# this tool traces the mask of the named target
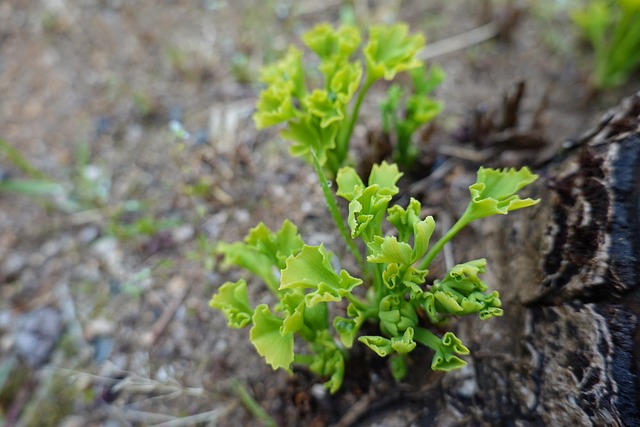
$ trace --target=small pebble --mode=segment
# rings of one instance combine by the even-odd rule
[[[98,318],[91,320],[85,328],[84,334],[86,339],[90,341],[100,336],[109,336],[113,334],[115,330],[115,325],[113,321],[107,319],[101,318]]]
[[[311,393],[316,399],[321,400],[325,399],[327,394],[327,389],[321,384],[314,384],[311,388]]]
[[[187,224],[176,228],[172,230],[172,235],[173,241],[177,244],[184,243],[192,239],[195,234],[195,230],[193,226],[189,224]]]
[[[27,256],[23,254],[18,252],[14,252],[9,254],[7,258],[3,264],[1,274],[8,279],[12,279],[17,277],[25,267],[27,264]]]
[[[109,134],[111,130],[112,126],[111,120],[107,117],[100,117],[96,119],[95,124],[95,136],[98,137]]]
[[[25,314],[18,319],[14,336],[14,345],[17,353],[30,367],[35,368],[39,367],[47,361],[52,351],[62,332],[63,326],[61,315],[58,311],[50,307],[44,307]]]
[[[103,237],[94,243],[92,248],[94,253],[97,255],[105,266],[109,273],[116,277],[122,277],[124,274],[123,259],[123,255],[119,247],[117,239],[110,237]]]
[[[113,349],[114,345],[114,341],[112,337],[103,336],[99,336],[93,341],[93,345],[95,350],[94,356],[94,360],[98,363],[102,363],[106,361],[110,355]]]
[[[100,232],[98,227],[91,225],[82,228],[78,234],[78,240],[83,244],[87,244],[92,242],[98,237]]]
[[[71,415],[67,416],[61,420],[59,426],[62,427],[83,427],[89,425],[89,420],[84,417],[77,415]]]

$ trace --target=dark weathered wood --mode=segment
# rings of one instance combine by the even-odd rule
[[[484,255],[492,261],[486,279],[502,294],[505,317],[482,322],[476,319],[460,320],[456,333],[471,349],[473,354],[468,367],[442,377],[442,397],[427,408],[431,425],[598,426],[640,426],[640,330],[638,326],[640,307],[640,99],[638,94],[607,115],[597,127],[583,138],[567,146],[567,150],[544,171],[533,193],[544,201],[536,208],[489,220],[466,235],[482,247],[475,255]],[[467,254],[454,246],[457,256],[467,258]]]

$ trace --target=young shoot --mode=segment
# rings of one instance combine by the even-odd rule
[[[424,63],[416,57],[426,41],[422,34],[410,34],[407,25],[373,26],[369,29],[367,43],[362,48],[362,35],[356,26],[344,25],[336,29],[325,23],[317,26],[302,36],[302,41],[319,59],[318,70],[323,79],[320,87],[309,88],[307,74],[314,75],[303,66],[303,51],[295,47],[290,47],[285,56],[274,64],[265,67],[260,74],[260,81],[266,85],[258,100],[254,120],[258,129],[285,124],[280,136],[291,142],[290,154],[295,157],[302,157],[312,164],[314,154],[330,178],[335,177],[339,168],[345,164],[348,158],[350,141],[364,98],[373,84],[380,80],[393,80],[398,73],[412,70],[416,93],[407,100],[406,116],[398,126],[407,128],[398,139],[398,157],[403,163],[411,161],[413,150],[408,147],[410,136],[404,137],[406,133],[413,133],[418,126],[432,119],[440,110],[441,106],[427,96],[443,78],[441,70],[424,77]]]
[[[357,342],[363,344],[382,357],[390,356],[391,373],[399,380],[408,374],[407,355],[421,344],[433,350],[431,369],[450,372],[467,364],[462,358],[470,352],[451,330],[439,336],[432,327],[445,328],[447,318],[476,314],[483,321],[504,313],[498,291],[492,291],[480,277],[486,270],[486,259],[471,260],[454,266],[440,280],[426,281],[430,264],[446,243],[470,222],[493,215],[502,214],[537,204],[539,200],[519,197],[518,191],[538,178],[526,168],[502,170],[479,168],[476,182],[469,187],[470,201],[466,211],[454,226],[432,245],[432,236],[437,225],[433,217],[420,218],[421,202],[412,198],[407,206],[389,205],[399,190],[397,183],[401,175],[396,164],[374,165],[366,185],[351,167],[342,167],[336,175],[337,194],[348,202],[348,237],[362,241],[366,250],[366,265],[359,278],[344,270],[336,271],[331,261],[332,253],[323,246],[306,246],[293,223],[285,220],[280,230],[273,232],[262,223],[251,230],[243,242],[219,245],[218,252],[224,257],[224,264],[242,267],[260,278],[275,297],[275,304],[252,306],[248,298],[247,283],[244,279],[223,284],[209,304],[224,313],[231,328],[250,327],[250,339],[259,354],[275,369],[281,368],[291,372],[292,365],[303,365],[326,381],[325,385],[333,394],[339,389],[344,378],[349,349]],[[379,335],[359,335],[360,330],[366,322],[377,324]],[[330,317],[329,303],[346,308],[342,315]],[[385,221],[393,227],[394,233],[385,234],[382,227]],[[296,339],[305,342],[306,346],[295,345]],[[365,286],[366,292],[356,292],[356,288]]]

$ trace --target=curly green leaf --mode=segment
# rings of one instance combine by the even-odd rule
[[[526,167],[519,170],[513,168],[500,170],[480,167],[478,171],[476,183],[469,187],[471,195],[471,202],[463,216],[468,222],[496,214],[506,214],[511,211],[531,206],[539,203],[540,199],[534,200],[530,198],[522,199],[516,194],[519,190],[535,181],[538,177]]]
[[[362,280],[351,276],[343,269],[338,276],[330,264],[330,257],[323,245],[317,246],[311,246],[305,245],[299,254],[288,259],[284,270],[282,270],[280,290],[302,288],[314,290],[305,297],[306,304],[310,307],[320,302],[339,301],[354,288],[362,283]]]
[[[418,67],[422,64],[420,60],[416,58],[417,53],[422,49],[425,43],[425,39],[422,34],[408,35],[409,27],[404,24],[397,24],[392,26],[372,26],[369,32],[369,41],[363,50],[368,74],[367,81],[373,81],[383,78],[387,80],[392,80],[397,73],[414,68]]]
[[[227,282],[221,286],[216,294],[215,293],[209,303],[210,306],[219,310],[224,314],[227,319],[229,328],[242,328],[248,325],[252,322],[252,317],[254,312],[251,308],[249,303],[247,291],[247,282],[242,279],[236,282]]]
[[[253,317],[253,326],[250,332],[250,339],[259,354],[264,357],[268,364],[270,364],[274,370],[280,368],[290,371],[290,366],[294,359],[294,337],[292,333],[281,333],[281,329],[283,325],[283,320],[272,313],[266,304],[260,304],[255,310]]]

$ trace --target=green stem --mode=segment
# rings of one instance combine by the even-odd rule
[[[384,283],[382,276],[383,269],[382,268],[382,264],[375,263],[373,269],[373,281],[376,297],[377,302],[379,305],[380,300],[388,294],[387,288]]]
[[[297,332],[304,340],[310,343],[314,342],[317,338],[317,334],[315,330],[309,326],[303,323],[302,327]]]
[[[350,293],[346,293],[345,298],[351,303],[352,303],[360,310],[368,311],[372,309],[373,308],[364,302],[359,298]],[[377,312],[377,308],[375,308],[376,310]]]
[[[237,380],[233,378],[231,385],[234,391],[240,400],[247,409],[259,422],[268,427],[277,427],[277,424],[269,415],[258,403],[251,395],[244,385]]]
[[[463,215],[453,226],[450,230],[435,243],[427,253],[424,259],[420,263],[418,269],[427,269],[433,260],[447,243],[463,228],[470,222],[467,215]]]
[[[367,92],[376,80],[370,81],[368,79],[360,90],[353,109],[349,117],[346,127],[342,128],[338,138],[336,151],[340,164],[343,164],[346,158],[352,133],[359,114],[360,107]]]
[[[414,340],[434,350],[439,350],[441,346],[441,339],[434,334],[430,331],[424,328],[420,327],[416,327],[414,330]]]
[[[319,179],[327,205],[334,222],[338,228],[340,233],[354,257],[364,270],[364,261],[354,242],[349,234],[340,214],[339,209],[331,191],[326,177],[313,148],[311,150],[313,164]]]

